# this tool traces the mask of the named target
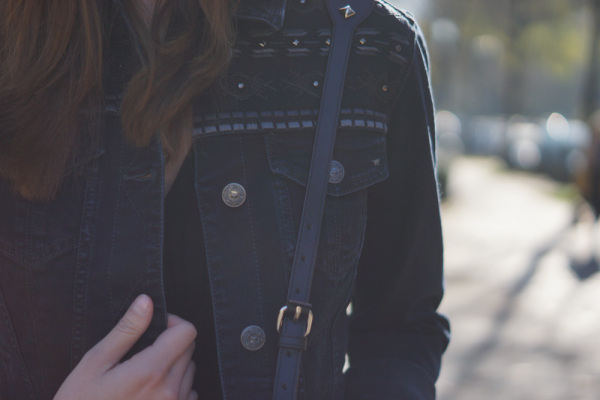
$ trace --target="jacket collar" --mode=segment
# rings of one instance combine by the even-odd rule
[[[259,21],[267,24],[273,29],[278,30],[282,28],[285,15],[286,0],[241,0],[236,13],[237,19],[242,20]]]

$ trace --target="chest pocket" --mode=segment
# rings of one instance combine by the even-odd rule
[[[69,177],[62,186],[54,199],[50,201],[28,201],[13,192],[8,182],[0,179],[0,253],[17,263],[24,266],[36,269],[40,269],[50,261],[75,249],[78,244],[82,207],[84,198],[85,182],[85,177]],[[68,167],[70,172],[84,168],[91,161],[101,156],[104,151],[97,148],[95,151],[78,158]]]
[[[388,175],[386,152],[385,123],[372,120],[342,119],[338,132],[329,177],[328,189],[318,252],[316,269],[334,278],[338,278],[353,270],[359,257],[366,225],[367,197],[367,188],[372,185],[385,179]],[[280,206],[279,215],[282,232],[285,238],[288,257],[293,257],[297,232],[300,221],[310,164],[314,134],[306,131],[288,132],[273,132],[264,135],[270,168],[276,182],[275,186]]]

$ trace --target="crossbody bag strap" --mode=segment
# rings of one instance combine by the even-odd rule
[[[330,168],[339,116],[347,66],[355,28],[370,14],[375,0],[326,0],[327,7],[333,22],[333,29],[326,73],[319,111],[310,167],[303,208],[289,284],[287,302],[280,310],[277,323],[277,328],[280,335],[278,360],[272,400],[295,400],[297,395],[301,357],[306,348],[307,338],[311,328],[313,315],[309,301],[312,279],[318,246]]]

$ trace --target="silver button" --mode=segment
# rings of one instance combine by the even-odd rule
[[[241,338],[241,342],[244,348],[250,351],[256,351],[260,349],[264,346],[266,338],[264,330],[258,326],[252,325],[247,327],[242,331]]]
[[[343,180],[345,173],[343,165],[339,162],[335,160],[332,160],[331,162],[329,178],[329,183],[335,184],[340,182]]]
[[[233,208],[241,206],[245,202],[246,198],[246,192],[243,186],[237,183],[231,183],[226,185],[222,192],[222,199],[224,203],[228,206]]]

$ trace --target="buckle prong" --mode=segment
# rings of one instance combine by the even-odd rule
[[[293,319],[296,323],[298,321],[301,315],[302,309],[300,306],[296,306],[296,309]]]
[[[304,308],[300,306],[296,306],[293,319],[294,323],[298,321],[304,310],[307,316],[307,323],[306,330],[303,337],[307,337],[311,331],[313,319],[313,312],[308,308],[304,309]],[[288,310],[288,306],[286,305],[280,309],[277,320],[277,330],[280,334],[282,329],[283,323],[283,318]]]

